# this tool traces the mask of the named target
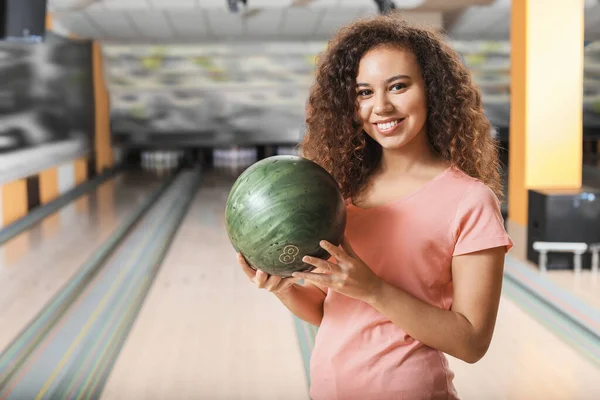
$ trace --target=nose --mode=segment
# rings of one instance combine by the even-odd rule
[[[380,115],[392,112],[394,107],[387,95],[387,93],[383,92],[385,93],[381,93],[376,96],[375,103],[373,108],[373,112]]]

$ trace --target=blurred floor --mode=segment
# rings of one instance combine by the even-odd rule
[[[308,399],[304,370],[291,315],[272,294],[260,290],[250,283],[236,262],[235,253],[228,240],[224,227],[224,204],[233,180],[229,178],[220,178],[214,174],[206,177],[173,243],[142,309],[116,363],[103,393],[102,399],[212,399],[280,399],[285,400]]]
[[[486,356],[476,364],[468,364],[449,356],[449,363],[455,374],[455,384],[461,398],[465,400],[539,400],[592,400],[600,398],[600,364],[594,364],[570,347],[552,332],[535,320],[513,301],[503,296],[501,302],[494,337]]]
[[[45,219],[39,224],[18,235],[0,247],[0,328],[0,351],[5,348],[55,294],[78,270],[113,232],[124,218],[131,213],[139,201],[156,187],[158,180],[150,175],[137,172],[122,173],[100,185],[95,191],[81,197]]]
[[[309,399],[303,360],[311,345],[299,342],[298,329],[294,319],[273,295],[255,288],[240,270],[225,231],[223,210],[226,198],[235,176],[212,172],[207,174],[171,246],[138,316],[119,354],[102,393],[102,399]],[[451,366],[456,374],[455,382],[462,399],[600,399],[600,365],[575,350],[545,325],[532,317],[525,307],[505,293],[502,298],[496,330],[490,350],[483,360],[473,365],[449,357]],[[4,329],[0,330],[0,347],[4,348],[8,343],[80,265],[92,250],[86,250],[92,243],[97,246],[141,197],[156,185],[152,182],[127,178],[128,185],[114,182],[98,190],[99,202],[109,209],[92,217],[84,212],[63,211],[72,217],[51,230],[49,222],[35,229],[50,229],[54,234],[21,251],[20,256],[7,261],[8,246],[4,246],[0,295],[0,316]],[[57,236],[62,227],[71,226],[70,236]],[[86,210],[94,209],[96,202],[89,199]],[[63,238],[60,245],[52,241],[52,237]],[[27,236],[42,235],[33,230]]]
[[[600,312],[600,274],[594,273],[589,269],[583,269],[580,274],[576,274],[571,270],[549,270],[544,273],[540,272],[538,266],[528,260],[526,256],[527,242],[527,233],[526,228],[508,221],[507,225],[507,229],[514,242],[514,247],[509,254],[522,265],[533,271],[541,277],[548,280],[564,290],[570,293],[579,299],[585,302]]]
[[[195,202],[175,241],[153,288],[107,384],[103,399],[142,398],[154,399],[170,397],[176,390],[180,399],[204,398],[219,399],[284,399],[307,398],[304,373],[292,321],[289,314],[272,295],[256,290],[247,280],[235,263],[233,253],[224,230],[223,207],[232,179],[212,175],[201,189]],[[456,385],[463,399],[600,399],[600,367],[582,356],[528,314],[513,301],[503,296],[494,340],[486,357],[479,363],[471,365],[450,357],[450,363],[456,374]]]

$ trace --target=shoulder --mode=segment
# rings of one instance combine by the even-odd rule
[[[456,246],[454,255],[466,253],[490,247],[502,245],[511,247],[510,239],[505,230],[503,217],[501,213],[500,201],[492,189],[484,183],[459,171],[455,173],[463,184],[463,192],[457,204],[452,226],[452,233]]]
[[[464,212],[470,208],[483,204],[494,207],[500,208],[500,201],[494,192],[490,187],[480,180],[472,177],[456,167],[450,167],[444,172],[443,176],[435,186],[429,195],[436,206],[446,208],[446,212],[454,212],[459,213]],[[441,203],[440,199],[445,199]]]
[[[499,206],[501,202],[494,192],[490,187],[480,180],[472,177],[468,175],[464,172],[456,168],[450,168],[448,176],[447,183],[452,186],[454,190],[460,192],[460,199],[459,206],[483,202]]]

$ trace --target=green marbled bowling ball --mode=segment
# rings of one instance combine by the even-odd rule
[[[320,240],[326,240],[338,246],[343,238],[346,222],[346,209],[344,200],[337,183],[327,171],[317,164],[302,157],[285,155],[270,157],[256,162],[242,173],[235,182],[229,194],[226,204],[226,229],[230,240],[236,251],[242,253],[250,265],[271,275],[288,276],[297,271],[311,271],[314,267],[301,261],[305,255],[326,259],[331,256],[319,245]]]

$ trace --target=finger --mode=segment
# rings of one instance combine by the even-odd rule
[[[272,291],[274,293],[282,292],[287,290],[292,286],[300,281],[302,279],[298,278],[291,277],[289,278],[283,278],[276,287],[273,288]]]
[[[251,267],[246,261],[244,256],[240,253],[238,253],[237,256],[238,261],[247,277],[252,281],[256,274],[256,270]]]
[[[269,277],[269,275],[263,271],[259,270],[257,270],[254,279],[254,281],[259,288],[265,288],[265,286]]]
[[[270,275],[265,282],[264,286],[262,288],[266,290],[271,292],[272,291],[277,287],[279,286],[283,278],[283,277],[275,275]]]
[[[338,262],[341,261],[345,261],[349,259],[348,254],[341,248],[337,246],[335,246],[331,243],[325,240],[322,240],[319,245],[335,258]]]
[[[335,264],[331,263],[328,261],[314,257],[310,256],[303,256],[302,261],[315,267],[320,270],[330,272],[336,268]]]
[[[303,279],[310,282],[330,287],[333,283],[333,275],[327,274],[322,274],[306,272],[295,272],[292,277]]]

